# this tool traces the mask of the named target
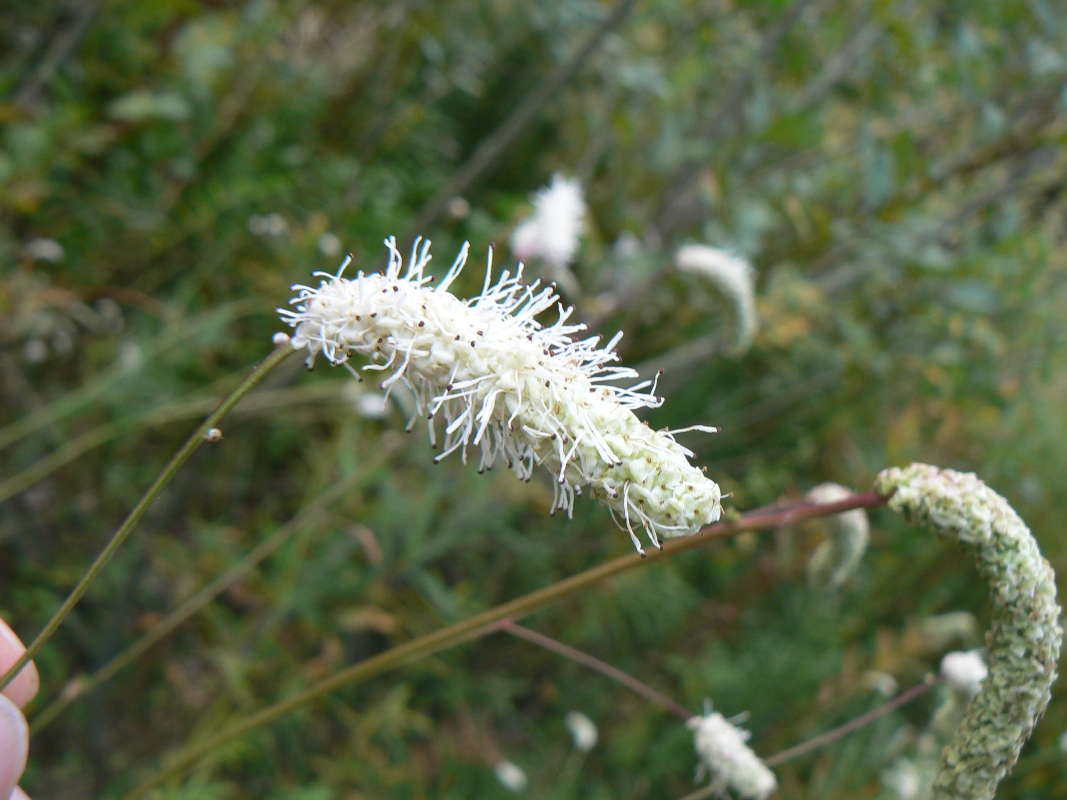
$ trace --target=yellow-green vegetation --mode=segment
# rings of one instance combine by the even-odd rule
[[[405,253],[418,233],[433,239],[438,278],[465,240],[480,257],[495,242],[495,275],[516,265],[508,242],[555,173],[577,181],[587,205],[580,244],[570,264],[529,263],[526,277],[554,276],[575,320],[617,343],[622,362],[659,381],[664,406],[639,413],[654,428],[722,427],[674,434],[724,492],[724,521],[761,505],[792,502],[830,480],[863,493],[884,467],[920,461],[976,474],[1018,511],[1056,572],[1067,570],[1067,335],[1067,10],[1054,0],[983,3],[865,0],[558,0],[152,2],[67,0],[0,7],[0,615],[28,642],[43,629],[198,423],[273,350],[278,314],[313,271],[380,271],[389,234]],[[179,756],[368,658],[634,552],[606,509],[587,496],[552,518],[554,485],[540,470],[526,483],[501,468],[481,475],[452,456],[433,466],[422,420],[411,437],[399,433],[416,405],[403,391],[378,404],[376,382],[290,356],[206,435],[36,658],[43,686],[27,717],[40,713],[23,786],[33,798],[122,798]],[[706,698],[725,719],[747,710],[752,750],[766,758],[862,715],[935,672],[947,651],[980,648],[996,611],[968,555],[874,507],[867,552],[834,592],[811,590],[804,570],[828,529],[812,520],[662,556],[526,617],[522,624],[623,670],[697,716]],[[522,782],[535,799],[680,798],[692,792],[697,758],[685,721],[592,670],[498,631],[327,694],[226,741],[154,790],[156,799],[506,798]],[[841,739],[774,767],[780,798],[901,797],[903,764],[916,760],[942,686]],[[1053,701],[996,797],[1039,800],[1067,793],[1067,766],[1056,745],[1067,725],[1062,689],[1052,686]],[[755,293],[752,347],[736,348],[738,308],[675,260],[685,244],[712,246],[752,264]],[[575,710],[596,723],[595,745],[575,748],[564,720]],[[931,616],[970,613],[978,624],[931,637]],[[478,296],[484,278],[472,263],[451,288],[461,298]]]

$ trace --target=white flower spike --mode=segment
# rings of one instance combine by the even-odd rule
[[[332,363],[345,365],[352,354],[366,355],[373,362],[362,369],[388,372],[379,387],[387,391],[401,381],[413,391],[417,406],[409,430],[420,416],[427,420],[431,446],[442,448],[434,463],[458,450],[465,463],[468,447],[480,450],[480,472],[503,459],[520,479],[529,480],[536,465],[543,465],[554,478],[553,510],[573,511],[574,498],[585,489],[608,507],[643,556],[634,528],[641,525],[654,545],[660,547],[660,539],[691,534],[720,518],[720,488],[687,460],[693,453],[676,442],[669,431],[655,431],[635,416],[632,409],[660,406],[653,380],[622,389],[611,382],[638,377],[632,369],[612,366],[621,332],[601,347],[600,338],[572,339],[586,326],[565,324],[574,309],[561,307],[553,288],[523,283],[521,264],[515,276],[508,271],[491,283],[491,254],[481,295],[464,302],[447,291],[466,263],[467,244],[436,288],[428,285],[429,243],[417,240],[406,272],[393,238],[388,239],[390,258],[386,272],[342,278],[348,259],[336,276],[317,272],[323,279],[318,288],[295,286],[294,308],[278,311],[294,330],[291,346],[309,351],[309,367],[320,352]],[[545,328],[536,317],[556,305],[560,311],[557,321]],[[443,417],[444,441],[439,443],[437,417]]]
[[[722,249],[698,244],[688,244],[680,247],[675,256],[675,263],[681,272],[697,275],[711,283],[733,306],[736,330],[732,351],[736,356],[751,348],[758,326],[755,292],[755,273],[752,267],[744,258]]]
[[[721,789],[729,789],[745,800],[764,800],[777,790],[777,782],[774,774],[746,744],[752,734],[747,731],[734,726],[720,714],[711,710],[710,705],[706,703],[705,715],[688,719],[687,726],[694,731],[694,746],[700,761],[697,773],[697,780],[701,780],[706,773],[710,773],[713,783]]]
[[[940,666],[940,671],[951,690],[968,699],[978,694],[980,690],[982,681],[988,676],[988,669],[978,650],[966,652],[950,652],[943,657]]]
[[[512,248],[516,257],[524,261],[539,257],[553,267],[565,267],[571,263],[577,250],[579,237],[583,230],[587,211],[581,185],[576,179],[568,179],[557,173],[547,187],[541,189],[532,196],[533,214],[515,229],[512,239]]]
[[[499,782],[510,791],[514,793],[520,793],[525,790],[528,784],[528,780],[524,771],[517,765],[509,761],[501,761],[495,765],[494,772]]]
[[[830,529],[830,536],[817,547],[807,565],[807,577],[811,586],[833,592],[840,589],[857,568],[867,547],[869,539],[869,522],[866,511],[862,509],[854,509],[827,518],[826,522]],[[823,483],[810,490],[805,497],[807,501],[821,504],[836,502],[851,496],[853,491],[837,483]]]
[[[972,552],[979,572],[990,584],[994,623],[987,637],[989,673],[969,703],[941,758],[934,784],[936,797],[992,800],[998,784],[1017,761],[1019,753],[1049,703],[1063,641],[1054,570],[1042,556],[1033,535],[1009,504],[973,475],[917,463],[904,468],[889,468],[878,475],[874,489],[911,523],[926,525],[942,537],[954,539]]]
[[[576,711],[571,711],[565,717],[565,724],[572,736],[576,748],[584,753],[593,749],[598,740],[598,729],[596,725],[588,716]]]

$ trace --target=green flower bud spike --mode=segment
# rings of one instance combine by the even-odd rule
[[[956,539],[974,554],[979,572],[989,581],[994,609],[992,627],[987,636],[990,673],[969,705],[950,743],[943,752],[934,785],[936,800],[991,800],[998,784],[1017,761],[1020,751],[1048,704],[1062,642],[1062,631],[1053,570],[1040,553],[1031,532],[1007,502],[973,475],[914,463],[907,468],[890,468],[878,474],[874,489],[912,524],[923,524],[942,537]]]

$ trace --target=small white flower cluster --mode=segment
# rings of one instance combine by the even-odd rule
[[[724,250],[700,244],[689,244],[680,247],[675,256],[675,264],[681,272],[696,275],[708,281],[732,304],[736,328],[733,352],[738,355],[749,349],[754,339],[758,326],[755,297],[755,273],[750,264],[741,257]]]
[[[546,274],[560,281],[569,292],[577,288],[574,277],[567,268],[573,260],[578,248],[579,238],[584,229],[587,210],[580,183],[576,180],[568,179],[555,173],[549,186],[541,189],[532,196],[533,212],[531,216],[516,227],[511,240],[513,255],[520,261],[529,261],[536,258],[541,259],[546,267]]]
[[[421,417],[427,420],[431,446],[442,448],[434,463],[459,450],[465,463],[468,447],[480,450],[480,472],[503,460],[522,480],[529,480],[537,464],[550,470],[555,488],[553,507],[572,513],[574,498],[589,486],[591,495],[606,505],[643,555],[633,527],[640,524],[656,547],[663,538],[692,534],[720,517],[720,488],[687,460],[694,454],[676,442],[669,431],[654,431],[634,415],[633,408],[660,406],[653,380],[622,389],[611,382],[638,377],[632,369],[608,366],[619,359],[614,350],[621,333],[602,346],[599,338],[572,339],[585,325],[567,325],[572,309],[562,309],[553,288],[523,283],[521,264],[515,276],[507,270],[492,284],[490,260],[481,295],[464,302],[447,291],[466,263],[467,245],[435,288],[424,271],[429,260],[428,243],[416,243],[406,272],[393,239],[387,240],[391,259],[384,273],[343,278],[347,260],[336,276],[317,272],[323,279],[318,287],[295,286],[294,309],[278,311],[294,330],[291,346],[309,351],[308,364],[321,352],[331,363],[345,365],[352,354],[367,356],[373,362],[362,369],[389,372],[379,385],[384,391],[403,381],[415,395],[415,412],[408,429]],[[558,321],[544,328],[536,317],[558,305]],[[443,417],[444,441],[439,443],[437,417]]]
[[[764,800],[777,790],[777,781],[773,773],[746,744],[752,734],[734,726],[720,714],[706,707],[704,716],[691,718],[686,725],[694,731],[694,746],[700,761],[697,773],[697,781],[702,780],[705,774],[710,773],[713,783],[722,789],[729,789],[745,800]]]
[[[827,518],[826,522],[830,527],[830,536],[817,547],[808,563],[807,574],[810,585],[830,591],[838,590],[857,568],[867,547],[869,539],[869,521],[865,509],[854,509]],[[853,491],[837,483],[824,483],[815,487],[806,494],[805,499],[810,502],[823,504],[837,502],[853,495]]]
[[[517,765],[512,762],[504,760],[497,763],[494,767],[494,773],[497,779],[505,788],[514,793],[519,793],[525,790],[528,784],[528,780],[524,771]]]
[[[250,233],[256,236],[264,236],[276,237],[281,236],[287,233],[289,228],[288,223],[284,216],[276,212],[265,215],[253,215],[248,220],[247,226]]]
[[[882,783],[901,800],[917,800],[924,794],[925,782],[921,773],[914,763],[907,759],[901,758],[894,762],[890,768],[884,771],[881,777]]]
[[[57,287],[43,274],[20,271],[13,274],[5,283],[5,302],[0,310],[0,329],[10,341],[22,341],[22,359],[28,365],[38,365],[54,357],[66,357],[72,355],[84,333],[99,334],[116,334],[124,328],[123,313],[120,306],[110,297],[102,297],[91,304],[81,301],[75,294]],[[48,241],[59,247],[53,240],[36,239],[27,244],[27,251]]]
[[[572,736],[576,749],[585,752],[591,751],[598,741],[598,730],[596,725],[588,716],[576,711],[571,711],[565,717],[565,724]]]
[[[27,242],[24,248],[24,252],[31,260],[38,261],[44,261],[54,263],[60,263],[65,257],[65,250],[59,242],[50,238],[34,238]]]
[[[978,650],[966,652],[950,652],[943,657],[940,666],[940,671],[952,691],[969,700],[980,691],[982,681],[988,676],[988,669]]]

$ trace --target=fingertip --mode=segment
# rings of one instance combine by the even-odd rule
[[[10,800],[31,800],[28,796],[20,787],[16,787],[10,797]]]
[[[3,694],[20,708],[24,706],[37,695],[40,683],[39,674],[34,664],[30,661],[19,673],[3,690]],[[16,633],[0,618],[0,675],[5,672],[19,659],[26,649]]]
[[[20,710],[7,698],[0,694],[0,797],[20,797],[15,792],[18,781],[24,771],[28,755],[28,727],[25,719]]]

